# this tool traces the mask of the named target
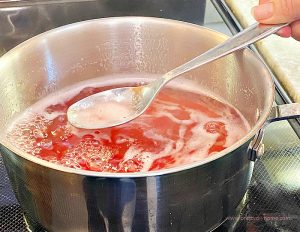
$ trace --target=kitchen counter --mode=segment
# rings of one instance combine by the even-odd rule
[[[296,41],[291,38],[283,38],[273,35],[256,43],[256,47],[283,87],[288,94],[292,101],[296,102],[300,102],[300,42]],[[251,8],[258,4],[258,0],[225,0],[226,3],[230,8],[236,18],[242,26],[244,28],[256,22],[255,21],[251,14]]]

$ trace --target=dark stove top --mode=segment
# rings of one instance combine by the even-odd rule
[[[266,133],[264,140],[265,148],[265,153],[261,159],[256,161],[252,180],[247,193],[236,215],[230,215],[228,219],[218,228],[214,231],[230,231],[237,232],[244,231],[271,232],[275,231],[294,232],[300,231],[300,142],[299,138],[288,122],[279,122],[268,127]],[[20,232],[27,231],[22,211],[12,191],[3,163],[0,155],[0,232]],[[230,16],[222,4],[222,0],[213,0],[213,2],[225,21],[233,32],[238,28],[230,18]],[[280,92],[280,88],[277,88],[277,96],[285,96],[285,93]],[[292,126],[300,128],[299,124],[292,122]],[[286,100],[279,97],[280,102]]]
[[[19,232],[26,231],[25,229],[25,225],[23,221],[23,217],[22,212],[18,203],[15,197],[11,188],[10,184],[3,162],[1,155],[0,156],[0,231],[3,232]]]

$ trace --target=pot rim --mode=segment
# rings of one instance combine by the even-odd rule
[[[264,63],[248,48],[244,48],[243,51],[245,51],[258,60],[262,68],[266,69],[268,75],[264,76],[270,83],[272,87],[268,95],[266,100],[269,104],[261,115],[259,115],[259,119],[250,131],[241,139],[229,147],[211,156],[205,158],[199,161],[170,168],[154,171],[127,173],[120,173],[102,172],[90,171],[79,169],[69,168],[43,160],[25,152],[13,146],[12,144],[1,138],[0,144],[17,155],[27,160],[51,169],[67,173],[93,177],[116,178],[129,178],[152,177],[175,173],[188,170],[208,163],[223,157],[241,146],[252,138],[263,126],[267,120],[271,111],[275,97],[275,88],[273,80],[268,69],[266,68]],[[75,27],[81,26],[85,24],[108,22],[113,23],[123,21],[136,23],[138,21],[143,21],[173,25],[174,24],[197,29],[205,30],[217,36],[221,39],[226,39],[230,37],[222,33],[203,26],[177,20],[151,17],[133,16],[125,16],[123,17],[112,17],[88,20],[66,25],[50,30],[35,36],[25,41],[9,51],[0,58],[0,68],[2,67],[1,63],[5,62],[6,57],[13,55],[19,51],[22,47],[26,47],[29,43],[35,43],[33,41],[42,39],[46,36],[54,34],[67,29],[72,29]]]

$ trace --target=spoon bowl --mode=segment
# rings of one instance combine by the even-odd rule
[[[104,91],[87,97],[75,103],[68,108],[67,115],[69,121],[74,127],[89,129],[98,129],[111,127],[120,125],[130,121],[143,114],[161,89],[171,80],[187,72],[200,66],[213,61],[249,45],[274,33],[288,24],[268,25],[254,24],[231,38],[180,66],[170,71],[161,77],[146,85],[131,87],[116,88]]]
[[[75,103],[68,108],[67,115],[69,122],[75,127],[87,129],[104,128],[116,126],[123,124],[132,120],[144,113],[163,85],[158,81],[164,79],[161,78],[146,85],[131,87],[124,87],[111,89],[91,95]],[[109,120],[109,126],[106,124]]]

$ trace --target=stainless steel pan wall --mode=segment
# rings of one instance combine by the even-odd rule
[[[252,165],[247,158],[246,152],[248,144],[246,142],[242,147],[219,159],[204,165],[183,171],[169,174],[146,177],[124,178],[94,177],[67,173],[48,168],[29,161],[15,154],[2,146],[1,150],[10,179],[17,198],[25,212],[25,216],[32,228],[43,228],[48,231],[63,232],[68,231],[72,232],[77,231],[146,231],[208,231],[218,226],[228,215],[234,215],[235,207],[237,207],[244,195],[252,173]]]

